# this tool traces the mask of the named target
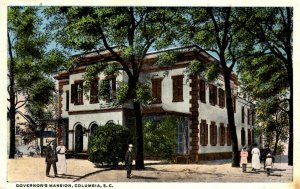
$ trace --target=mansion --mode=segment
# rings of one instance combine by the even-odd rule
[[[231,158],[232,151],[230,131],[228,132],[228,123],[226,107],[224,79],[221,73],[215,82],[210,83],[198,76],[188,76],[186,72],[190,61],[197,59],[208,64],[217,60],[198,46],[190,46],[186,47],[176,48],[147,54],[140,75],[140,81],[150,83],[152,90],[152,96],[155,100],[150,106],[142,107],[142,117],[153,117],[157,119],[167,115],[174,115],[183,117],[185,121],[178,125],[177,152],[177,162],[187,161],[194,162],[205,160],[220,159]],[[88,99],[83,92],[84,80],[84,76],[87,66],[103,61],[104,62],[113,61],[111,54],[106,50],[99,52],[92,52],[81,55],[80,64],[71,70],[59,72],[54,78],[58,81],[59,93],[59,113],[61,118],[66,120],[66,124],[59,128],[58,137],[62,139],[69,152],[74,155],[87,153],[89,138],[96,128],[109,122],[113,122],[130,128],[135,125],[132,103],[126,103],[117,107],[109,105],[114,96],[114,92],[118,89],[118,81],[128,82],[128,78],[125,72],[120,72],[120,74],[111,76],[106,76],[102,73],[97,75],[91,84]],[[255,116],[252,103],[243,98],[238,94],[239,88],[239,83],[236,75],[232,73],[231,82],[236,130],[238,139],[239,149],[246,145],[250,146],[258,139],[254,137]],[[160,67],[155,64],[160,54],[168,51],[173,51],[179,53],[180,60],[170,67]],[[105,101],[98,99],[99,80],[108,80],[108,99]]]

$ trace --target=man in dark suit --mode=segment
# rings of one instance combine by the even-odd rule
[[[56,178],[57,174],[57,170],[56,163],[58,160],[56,151],[56,147],[54,143],[55,142],[52,142],[47,146],[46,151],[46,158],[45,160],[47,165],[46,168],[46,176],[49,177],[49,174],[51,166],[52,164],[54,171],[54,175]]]
[[[133,145],[131,144],[129,144],[129,147],[125,155],[125,165],[127,169],[127,178],[131,179],[129,178],[131,178],[131,174],[133,159],[132,149]]]

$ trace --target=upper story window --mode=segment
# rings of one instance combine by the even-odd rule
[[[157,79],[152,79],[152,97],[154,98],[154,102],[152,103],[157,104],[158,104],[162,102],[161,99],[161,92],[162,82],[162,78],[155,78]]]
[[[245,146],[246,142],[245,137],[245,130],[246,129],[242,128],[241,133],[241,145],[244,146]]]
[[[241,109],[241,122],[244,123],[244,117],[245,115],[244,110],[244,106],[242,106]]]
[[[250,126],[251,120],[251,110],[249,109],[247,109],[247,122]]]
[[[225,130],[224,123],[220,123],[219,132],[219,137],[220,145],[223,146],[224,146],[225,142]]]
[[[66,111],[69,111],[69,91],[66,91],[65,95],[66,93]]]
[[[201,79],[200,78],[199,85],[199,90],[200,88],[199,93],[200,101],[204,103],[206,103],[206,88],[205,81]]]
[[[96,78],[91,81],[90,90],[90,102],[91,104],[96,103],[100,102],[99,101],[98,94],[99,96],[99,78]]]
[[[206,120],[201,120],[200,127],[200,145],[205,146],[208,144],[208,124],[206,124]]]
[[[185,76],[181,75],[176,75],[178,76],[172,76],[173,84],[173,102],[183,102],[183,77]]]
[[[80,81],[75,81],[74,84],[71,85],[71,103],[74,103],[74,105],[82,105],[83,103],[83,80],[78,80]]]
[[[113,100],[114,98],[115,100],[116,86],[116,77],[114,76],[108,76],[105,80],[105,94],[107,94],[106,99],[109,102]]]
[[[217,142],[217,124],[216,126],[215,122],[212,121],[210,127],[210,143],[212,146],[216,146]]]
[[[222,108],[226,107],[225,106],[225,94],[223,89],[221,88],[218,89],[219,102],[219,106]]]
[[[209,86],[209,100],[211,105],[216,105],[217,103],[217,87],[211,84]]]

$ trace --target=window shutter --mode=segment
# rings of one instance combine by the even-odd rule
[[[160,78],[158,79],[153,79],[152,82],[152,96],[155,100],[154,103],[161,103],[161,85],[162,79]]]
[[[69,111],[69,91],[66,91],[66,111]]]
[[[91,81],[90,96],[90,103],[97,103],[99,102],[98,95],[98,84],[99,80],[97,79],[95,79]]]
[[[241,145],[244,146],[245,144],[245,132],[244,128],[242,128],[241,133]]]
[[[177,83],[178,87],[178,101],[183,101],[183,76],[179,76],[178,79],[178,85]]]
[[[214,105],[217,105],[218,104],[217,97],[218,93],[217,95],[218,91],[217,93],[217,87],[215,86],[213,86],[213,94],[214,92],[213,96],[214,100]]]
[[[247,122],[250,126],[250,121],[251,115],[250,117],[251,112],[250,109],[247,109]]]
[[[203,80],[199,80],[199,86],[200,90],[199,91],[200,95],[199,93],[200,100],[201,102],[206,103],[206,90],[205,81]]]
[[[173,102],[177,102],[178,100],[178,81],[176,77],[173,77]]]
[[[204,123],[205,127],[204,126],[205,130],[205,145],[208,145],[208,124]]]
[[[205,143],[205,130],[204,126],[205,126],[202,121],[200,124],[200,145],[204,145]]]
[[[218,134],[217,129],[217,125],[214,125],[214,145],[218,144],[217,143],[217,138]]]
[[[112,98],[115,99],[116,97],[116,78],[115,77],[111,79],[112,81]]]
[[[78,84],[79,86],[80,91],[79,94],[78,101],[79,99],[79,104],[83,104],[83,81]]]
[[[210,135],[209,133],[210,137],[210,144],[213,145],[213,125],[210,125]]]
[[[242,106],[241,109],[241,122],[244,123],[244,106]]]
[[[71,103],[75,103],[77,100],[77,94],[76,85],[75,84],[71,84]]]
[[[213,103],[213,87],[210,83],[209,88],[209,101],[211,105],[215,105]]]
[[[251,130],[249,129],[247,130],[248,136],[248,144],[250,147],[251,143]]]

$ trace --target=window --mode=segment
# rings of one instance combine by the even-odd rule
[[[75,81],[74,84],[71,85],[71,103],[74,103],[74,105],[82,105],[83,103],[83,80],[79,81]]]
[[[213,104],[213,106],[217,104],[217,87],[213,85],[210,84],[209,87],[209,100],[211,104],[212,106]]]
[[[183,100],[183,75],[179,75],[177,76],[172,76],[173,84],[173,102],[182,102]]]
[[[245,117],[244,112],[244,106],[242,106],[241,109],[241,122],[244,123],[244,115]]]
[[[114,99],[115,99],[116,87],[116,77],[114,76],[110,76],[106,78],[104,82],[105,82],[105,90],[104,94],[106,94],[106,99],[109,103],[110,102]]]
[[[228,124],[227,126],[227,130],[226,128],[227,133],[226,138],[227,136],[227,145],[230,146],[232,141],[230,140],[232,140],[231,137],[232,139],[230,129]]]
[[[234,112],[236,112],[236,96],[233,95],[232,98],[232,100]]]
[[[99,102],[98,96],[99,94],[99,78],[96,78],[92,80],[90,86],[90,104],[97,103]]]
[[[66,111],[69,111],[69,91],[66,91]]]
[[[244,146],[245,146],[246,142],[245,141],[245,130],[246,129],[242,128],[241,133],[241,145]]]
[[[206,120],[201,120],[200,127],[200,145],[205,146],[208,144],[208,125],[206,124]]]
[[[252,125],[256,124],[255,123],[255,112],[256,111],[252,110],[252,116],[251,114],[252,118]]]
[[[252,130],[248,129],[248,144],[249,146],[252,145],[252,140],[251,131]]]
[[[224,146],[225,142],[225,128],[223,123],[220,123],[219,132],[219,137],[220,145],[223,146]]]
[[[205,81],[204,80],[200,80],[199,83],[199,89],[200,87],[199,93],[200,101],[204,103],[206,103],[206,88]]]
[[[155,78],[157,79],[152,79],[152,97],[154,98],[154,102],[152,103],[157,104],[161,103],[161,93],[162,79],[164,78]]]
[[[250,126],[251,120],[250,121],[251,118],[251,113],[250,109],[247,109],[247,122]]]
[[[210,127],[210,143],[213,147],[214,146],[217,144],[217,125],[215,124],[216,123],[212,121]]]
[[[219,88],[218,90],[219,102],[219,106],[222,108],[226,107],[225,106],[225,94],[223,89]]]
[[[16,135],[20,135],[20,126],[16,126],[15,133]]]

